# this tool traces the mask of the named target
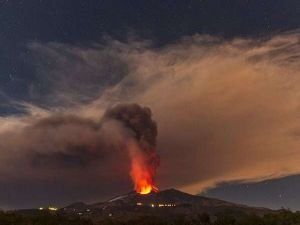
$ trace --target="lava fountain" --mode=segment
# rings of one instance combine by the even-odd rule
[[[153,166],[153,161],[156,161],[156,155],[148,155],[144,153],[145,152],[139,150],[139,146],[136,144],[132,144],[132,142],[129,146],[131,158],[131,169],[130,174],[134,184],[134,188],[136,192],[143,195],[148,194],[152,192],[158,192],[158,188],[155,186],[154,181],[154,177],[156,173],[156,168],[157,167]]]

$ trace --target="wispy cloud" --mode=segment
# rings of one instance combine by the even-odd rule
[[[49,167],[40,164],[38,170],[31,164],[26,164],[27,154],[33,151],[50,151],[48,140],[53,141],[63,139],[71,144],[80,142],[91,143],[97,136],[92,136],[84,124],[93,123],[101,118],[107,107],[120,102],[135,102],[150,107],[158,124],[158,150],[161,156],[161,164],[157,179],[162,188],[173,186],[192,192],[200,192],[221,182],[238,180],[243,181],[254,181],[300,173],[300,141],[299,137],[300,117],[299,31],[277,35],[263,40],[243,39],[224,40],[214,37],[197,35],[185,38],[173,44],[159,48],[154,48],[147,42],[135,42],[123,43],[112,41],[87,47],[73,46],[56,43],[32,43],[29,47],[35,56],[33,61],[40,77],[39,86],[32,85],[32,101],[25,116],[2,117],[0,121],[6,121],[6,126],[0,126],[0,138],[5,141],[0,144],[2,182],[10,180],[16,181],[43,176],[45,184],[52,182],[52,178],[47,181]],[[115,187],[123,171],[117,169],[119,161],[113,158],[101,161],[93,165],[93,171],[86,167],[80,167],[80,171],[73,168],[65,168],[56,179],[72,183],[74,176],[81,177],[83,185],[102,186],[94,196],[103,197],[102,192],[108,195],[107,187]],[[40,120],[55,118],[59,114],[65,118],[76,117],[76,122],[67,128],[72,132],[45,131],[50,139],[44,139],[42,133],[33,125]],[[118,188],[131,187],[126,177],[121,179],[124,184]],[[34,148],[23,144],[31,136]],[[117,135],[114,128],[110,127],[111,136]],[[29,128],[35,135],[25,132]],[[83,198],[90,199],[87,193]],[[85,154],[76,155],[85,158]],[[21,171],[27,171],[26,176]]]

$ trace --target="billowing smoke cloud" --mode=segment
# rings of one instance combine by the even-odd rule
[[[109,120],[113,119],[114,120],[119,121],[132,132],[134,137],[139,143],[144,151],[151,151],[156,147],[157,127],[156,122],[152,120],[152,113],[150,109],[146,107],[143,108],[137,104],[120,104],[116,106],[107,110],[104,115],[104,120]]]
[[[160,188],[173,187],[196,193],[216,185],[221,182],[234,181],[256,181],[300,173],[299,135],[300,125],[300,116],[299,32],[296,31],[258,40],[254,39],[243,39],[223,40],[215,37],[198,35],[188,37],[171,45],[153,49],[148,42],[122,43],[115,41],[89,48],[84,48],[54,43],[48,44],[32,43],[29,50],[43,61],[58,61],[58,66],[54,63],[45,67],[37,60],[34,65],[38,65],[42,80],[52,76],[51,85],[46,93],[47,97],[58,100],[59,104],[54,108],[53,100],[46,110],[41,108],[40,101],[35,102],[35,98],[29,99],[34,103],[23,106],[28,110],[28,115],[0,118],[0,144],[1,158],[0,181],[8,184],[33,183],[41,179],[55,191],[62,188],[50,186],[63,180],[67,184],[66,193],[74,189],[70,199],[78,199],[94,201],[98,198],[108,196],[131,188],[127,172],[132,168],[130,155],[124,150],[130,143],[125,144],[124,137],[132,139],[131,152],[152,152],[155,147],[156,125],[149,119],[150,110],[133,105],[126,109],[122,103],[133,102],[150,107],[159,126],[156,147],[160,154],[161,164],[156,178]],[[93,82],[81,82],[86,77],[93,76]],[[75,58],[81,62],[65,68],[61,65],[72,65]],[[38,88],[33,87],[33,96],[39,96]],[[106,109],[121,102],[121,105],[108,110],[105,114]],[[71,90],[63,88],[72,81]],[[94,85],[101,82],[99,93]],[[153,159],[153,166],[158,163],[156,155]],[[103,85],[102,81],[107,79],[109,85]],[[96,187],[93,191],[84,188]],[[105,60],[107,54],[111,60]],[[145,130],[144,124],[150,128]]]
[[[140,183],[146,181],[153,186],[154,178],[159,161],[158,155],[155,150],[157,131],[156,123],[152,119],[152,114],[150,109],[146,107],[142,107],[137,104],[119,104],[108,109],[103,116],[99,115],[99,119],[95,120],[80,117],[68,114],[59,114],[47,115],[39,119],[35,118],[22,128],[17,131],[4,132],[2,135],[3,140],[0,145],[2,151],[7,151],[16,152],[20,150],[22,154],[20,159],[16,160],[16,155],[7,153],[8,159],[16,168],[11,175],[14,176],[17,172],[17,176],[28,177],[31,179],[37,179],[46,174],[49,177],[59,179],[66,179],[76,183],[73,179],[73,173],[89,172],[97,180],[97,172],[101,173],[98,169],[105,170],[109,168],[114,172],[106,172],[105,176],[110,177],[115,179],[121,175],[129,177],[129,164],[131,164],[131,174],[137,191],[142,187]],[[1,168],[1,172],[5,172],[5,168]],[[8,176],[0,178],[5,180]],[[136,173],[142,174],[138,177]],[[18,166],[13,164],[18,162]],[[121,169],[125,171],[120,173]]]

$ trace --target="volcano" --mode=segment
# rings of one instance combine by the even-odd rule
[[[210,215],[215,215],[219,213],[229,213],[234,215],[245,214],[251,214],[262,215],[275,212],[276,211],[270,209],[257,207],[253,207],[229,202],[217,199],[188,194],[175,189],[168,189],[158,192],[154,192],[144,195],[139,194],[135,192],[131,192],[123,195],[119,195],[112,198],[107,201],[93,204],[75,203],[60,209],[60,212],[66,214],[73,214],[86,215],[92,217],[103,217],[112,216],[120,218],[121,217],[131,217],[143,215],[153,215],[165,217],[175,215],[193,215],[202,213],[206,213]]]

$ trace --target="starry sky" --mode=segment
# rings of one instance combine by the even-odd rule
[[[90,160],[95,154],[99,132],[116,136],[106,144],[117,150],[114,142],[119,142],[118,133],[113,126],[94,132],[90,124],[100,119],[107,108],[117,103],[133,102],[150,107],[158,126],[158,150],[161,160],[157,181],[161,188],[175,187],[191,193],[198,193],[239,203],[276,208],[285,207],[300,211],[300,151],[300,123],[299,118],[300,106],[299,53],[300,5],[298,0],[163,0],[0,0],[0,175],[0,209],[37,207],[50,204],[62,206],[75,201],[96,202],[127,191],[133,188],[130,179],[124,169],[128,167],[124,153],[100,151],[95,160]]]

